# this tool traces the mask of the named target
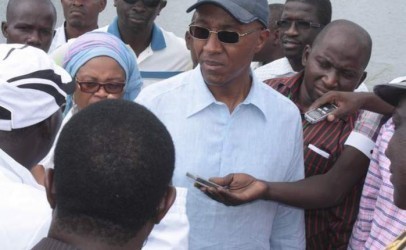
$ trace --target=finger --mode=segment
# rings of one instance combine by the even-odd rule
[[[327,119],[329,122],[333,122],[337,120],[336,119],[335,115],[331,114],[330,113],[327,117]]]
[[[209,178],[209,181],[213,182],[219,185],[224,187],[225,186],[229,186],[231,183],[233,179],[234,174],[229,174],[224,177],[217,177]]]
[[[334,103],[335,98],[332,94],[328,93],[327,93],[320,97],[316,100],[310,105],[309,110],[313,110],[325,104],[332,103]]]
[[[329,121],[333,121],[339,119],[340,119],[348,115],[348,110],[347,112],[343,105],[342,107],[341,105],[341,107],[339,107],[330,113],[327,118]]]

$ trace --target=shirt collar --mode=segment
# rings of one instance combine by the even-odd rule
[[[186,81],[190,81],[190,86],[192,87],[192,91],[190,93],[189,102],[190,104],[187,113],[188,117],[193,115],[201,111],[209,106],[214,103],[218,103],[210,91],[205,82],[201,73],[199,64],[192,72],[191,78],[186,78]],[[244,101],[240,105],[252,105],[256,107],[262,114],[266,119],[267,109],[267,101],[264,94],[263,95],[264,88],[269,88],[268,86],[258,80],[251,70],[252,80],[252,85],[248,95]]]
[[[161,50],[166,48],[166,44],[164,36],[162,30],[154,23],[152,31],[152,36],[151,47],[153,51],[156,51]]]
[[[154,23],[153,25],[152,32],[151,49],[154,51],[158,51],[166,48],[166,44],[164,36],[162,30]],[[118,17],[116,16],[112,22],[108,27],[107,32],[112,34],[121,39],[122,41],[122,38],[119,31],[118,24]]]
[[[187,114],[188,117],[193,115],[199,112],[207,107],[212,104],[216,102],[214,97],[208,88],[202,76],[199,64],[195,69],[192,70],[190,77],[185,79],[188,83],[191,88],[189,99],[189,104]]]
[[[256,75],[254,74],[252,70],[251,71],[252,81],[252,85],[249,93],[245,100],[240,104],[245,105],[252,105],[258,109],[261,112],[265,119],[269,119],[268,118],[266,114],[270,113],[268,111],[269,99],[268,101],[265,94],[264,96],[264,92],[266,92],[266,89],[271,88],[265,84],[257,79]]]

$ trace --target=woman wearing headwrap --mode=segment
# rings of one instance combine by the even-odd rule
[[[140,91],[142,86],[142,82],[136,61],[136,57],[132,49],[127,46],[119,39],[113,35],[103,32],[88,32],[69,43],[69,47],[64,57],[62,66],[72,77],[76,83],[76,89],[73,95],[68,96],[64,114],[66,114],[61,126],[60,131],[70,118],[76,113],[90,104],[106,99],[117,99],[121,98],[133,101]],[[53,162],[55,143],[47,156],[39,163],[46,168],[53,168]]]
[[[142,86],[142,82],[136,61],[136,57],[133,51],[119,39],[113,35],[103,32],[89,32],[79,37],[70,45],[64,57],[63,63],[63,67],[72,77],[76,82],[76,90],[73,96],[68,97],[65,114],[73,107],[73,114],[91,103],[104,99],[114,99],[121,98],[133,101],[140,91]]]

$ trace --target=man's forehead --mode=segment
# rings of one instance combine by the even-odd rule
[[[214,24],[217,26],[222,27],[229,27],[242,26],[245,24],[242,24],[236,20],[233,16],[220,6],[212,4],[206,4],[199,6],[196,10],[196,17],[195,22],[198,23],[198,22]],[[220,13],[222,12],[220,19],[217,14]]]
[[[317,6],[307,3],[295,1],[291,1],[293,2],[288,2],[286,3],[282,13],[282,18],[302,19],[307,20],[314,20],[312,21],[318,20],[317,10],[318,12]]]

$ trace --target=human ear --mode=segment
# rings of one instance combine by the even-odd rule
[[[305,67],[307,63],[308,57],[312,49],[310,45],[306,45],[303,51],[302,60],[302,65]]]
[[[273,43],[274,46],[280,46],[280,33],[279,29],[277,29],[273,32],[271,32],[271,36],[272,35],[274,36]]]
[[[7,22],[3,21],[1,24],[1,27],[3,35],[5,38],[8,38],[8,34],[7,30],[8,26]]]
[[[173,204],[176,198],[176,189],[172,186],[168,186],[168,188],[158,207],[157,206],[157,211],[154,222],[155,224],[159,224],[159,223],[164,217],[170,208]]]
[[[368,72],[364,71],[356,87],[355,86],[355,90],[357,88],[362,84],[360,83],[363,83],[367,76],[367,73]]]
[[[52,209],[55,209],[56,205],[56,194],[54,186],[54,170],[52,169],[48,169],[46,170],[45,179],[45,187],[47,199]]]
[[[262,29],[264,30],[260,30],[260,35],[259,35],[257,44],[255,48],[255,53],[259,52],[263,47],[268,40],[270,33],[269,29]]]
[[[103,11],[105,8],[107,4],[107,0],[100,0],[99,9],[99,13]]]

